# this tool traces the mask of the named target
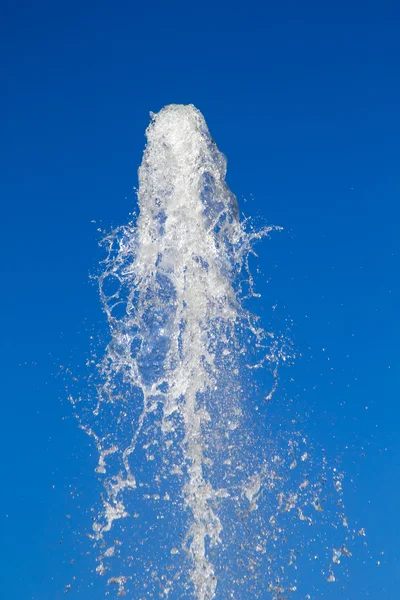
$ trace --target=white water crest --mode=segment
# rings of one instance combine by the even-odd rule
[[[81,418],[82,427],[94,438],[100,455],[97,470],[104,483],[103,505],[93,525],[93,537],[99,550],[98,571],[119,594],[135,598],[159,597],[208,599],[278,597],[297,589],[295,572],[296,548],[308,546],[299,528],[309,527],[322,511],[320,497],[329,470],[322,460],[320,474],[313,474],[306,438],[295,431],[282,449],[275,440],[259,437],[260,425],[250,399],[263,385],[262,411],[276,391],[279,365],[289,357],[285,338],[266,331],[245,305],[256,296],[248,262],[255,243],[275,229],[269,225],[256,230],[240,217],[237,201],[225,182],[226,160],[213,141],[202,114],[193,106],[169,105],[154,116],[147,130],[147,144],[139,171],[138,214],[132,222],[115,230],[104,239],[108,254],[99,281],[102,302],[110,327],[110,340],[99,368],[96,406],[88,418]],[[335,517],[347,536],[347,523],[340,507]],[[335,501],[341,507],[341,486]],[[289,473],[298,473],[289,484]],[[287,532],[292,538],[287,547]]]

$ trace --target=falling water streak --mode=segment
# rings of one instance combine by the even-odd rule
[[[256,515],[252,531],[247,531],[257,555],[265,555],[267,542],[271,553],[283,528],[277,522],[279,514],[287,515],[297,506],[299,522],[311,524],[313,519],[304,513],[311,506],[320,511],[318,486],[304,477],[295,491],[278,491],[282,478],[278,473],[280,468],[292,471],[309,457],[298,440],[289,443],[288,462],[276,455],[255,457],[245,456],[245,447],[230,451],[229,439],[240,427],[244,396],[239,367],[255,370],[269,368],[272,375],[272,388],[263,395],[269,401],[277,387],[279,363],[287,358],[284,346],[274,335],[262,329],[255,318],[243,306],[243,299],[256,295],[248,261],[256,241],[269,234],[273,227],[251,230],[240,220],[237,201],[225,183],[226,161],[211,138],[203,116],[194,106],[169,105],[153,116],[147,131],[147,144],[139,171],[138,216],[135,223],[116,229],[104,239],[108,254],[99,280],[102,303],[110,325],[111,339],[100,367],[102,384],[98,386],[98,403],[93,413],[96,418],[111,406],[117,406],[117,418],[107,434],[101,435],[90,425],[82,425],[95,440],[99,453],[98,473],[104,477],[105,494],[103,512],[93,525],[93,537],[103,548],[114,523],[129,516],[125,503],[126,492],[139,489],[134,458],[146,423],[161,409],[160,435],[167,448],[174,448],[178,438],[181,459],[176,458],[167,476],[179,474],[184,507],[191,514],[182,547],[191,560],[190,577],[197,600],[212,600],[216,595],[218,576],[208,551],[236,534],[226,530],[215,508],[222,499],[228,500],[246,515]],[[231,465],[230,454],[234,455],[235,470],[231,476],[224,474],[224,486],[209,470],[210,463]],[[275,493],[276,506],[268,507],[270,515],[261,516],[258,505],[269,491]],[[97,570],[102,575],[106,572],[105,561],[115,553],[115,546],[102,550]],[[285,590],[278,578],[271,577],[268,590],[277,599]],[[132,429],[128,443],[118,432],[124,418]],[[122,596],[129,574],[107,580],[117,585]],[[212,441],[218,438],[218,426],[224,433],[223,451]],[[248,346],[255,347],[252,364],[244,362]],[[120,461],[107,475],[108,461],[115,457]],[[141,408],[133,420],[130,411],[141,404]],[[249,558],[250,572],[254,569],[255,559]],[[108,416],[102,419],[108,425],[111,420]]]

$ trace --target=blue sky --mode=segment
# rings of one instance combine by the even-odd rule
[[[1,548],[0,590],[7,600],[51,600],[61,597],[74,576],[82,582],[69,592],[83,600],[103,597],[99,583],[89,584],[93,564],[85,534],[90,528],[90,509],[100,493],[93,472],[97,460],[89,439],[78,430],[66,398],[62,367],[82,365],[90,349],[91,335],[106,335],[96,289],[89,281],[89,272],[96,272],[99,257],[97,229],[125,223],[132,209],[148,114],[170,103],[194,103],[203,113],[219,147],[228,157],[228,182],[245,213],[285,228],[260,248],[261,289],[266,316],[276,303],[276,327],[290,323],[290,334],[302,357],[284,373],[282,385],[306,414],[307,433],[326,446],[332,456],[341,455],[346,474],[345,496],[350,517],[359,520],[367,531],[368,552],[361,552],[349,562],[350,581],[337,598],[397,600],[400,582],[399,553],[398,471],[400,458],[398,420],[399,248],[400,10],[395,2],[248,2],[241,4],[205,1],[200,4],[112,2],[0,2],[0,83],[2,236],[2,410],[0,445],[3,485],[0,498]]]

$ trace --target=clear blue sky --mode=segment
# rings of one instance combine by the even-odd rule
[[[0,117],[2,325],[1,329],[2,409],[0,444],[2,487],[0,498],[0,595],[8,600],[51,600],[64,597],[65,586],[76,576],[81,582],[69,597],[90,600],[103,598],[102,587],[88,587],[92,558],[85,556],[91,546],[84,533],[90,529],[90,508],[100,492],[93,473],[96,457],[88,439],[77,428],[65,397],[60,365],[82,365],[90,348],[91,332],[106,332],[96,290],[87,280],[99,260],[97,228],[125,223],[133,206],[136,171],[141,159],[149,111],[170,103],[193,103],[203,112],[217,144],[228,157],[228,181],[246,214],[262,216],[285,230],[260,248],[260,263],[269,285],[261,285],[266,313],[277,302],[277,321],[292,320],[291,335],[302,356],[281,384],[309,414],[307,434],[326,446],[333,457],[341,453],[346,474],[345,494],[349,516],[366,527],[370,555],[361,552],[349,562],[350,582],[331,598],[397,600],[399,596],[399,359],[398,349],[400,292],[399,273],[400,8],[396,2],[242,2],[161,3],[109,2],[3,2],[0,6]]]

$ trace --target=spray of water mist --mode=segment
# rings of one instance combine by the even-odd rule
[[[102,302],[110,327],[110,340],[99,368],[96,405],[87,418],[81,418],[82,427],[94,438],[100,455],[97,470],[104,484],[103,503],[93,526],[93,538],[98,549],[98,572],[122,594],[135,598],[160,597],[199,599],[277,597],[296,589],[296,548],[305,547],[305,535],[298,528],[309,527],[322,511],[320,498],[328,470],[324,461],[313,481],[306,439],[298,433],[285,440],[285,450],[265,437],[260,444],[250,400],[266,371],[271,372],[271,385],[262,395],[270,401],[277,384],[279,364],[288,358],[284,339],[264,330],[246,307],[246,300],[255,296],[248,260],[256,242],[270,233],[272,226],[256,230],[240,218],[237,201],[225,182],[226,160],[211,138],[203,116],[194,106],[170,105],[153,116],[147,131],[147,144],[139,172],[138,213],[133,222],[112,232],[103,240],[108,252],[99,281]],[[333,474],[339,508],[335,517],[347,536],[348,526],[342,509],[340,473]],[[289,486],[288,473],[299,473]],[[339,551],[342,556],[349,552],[343,544]]]

